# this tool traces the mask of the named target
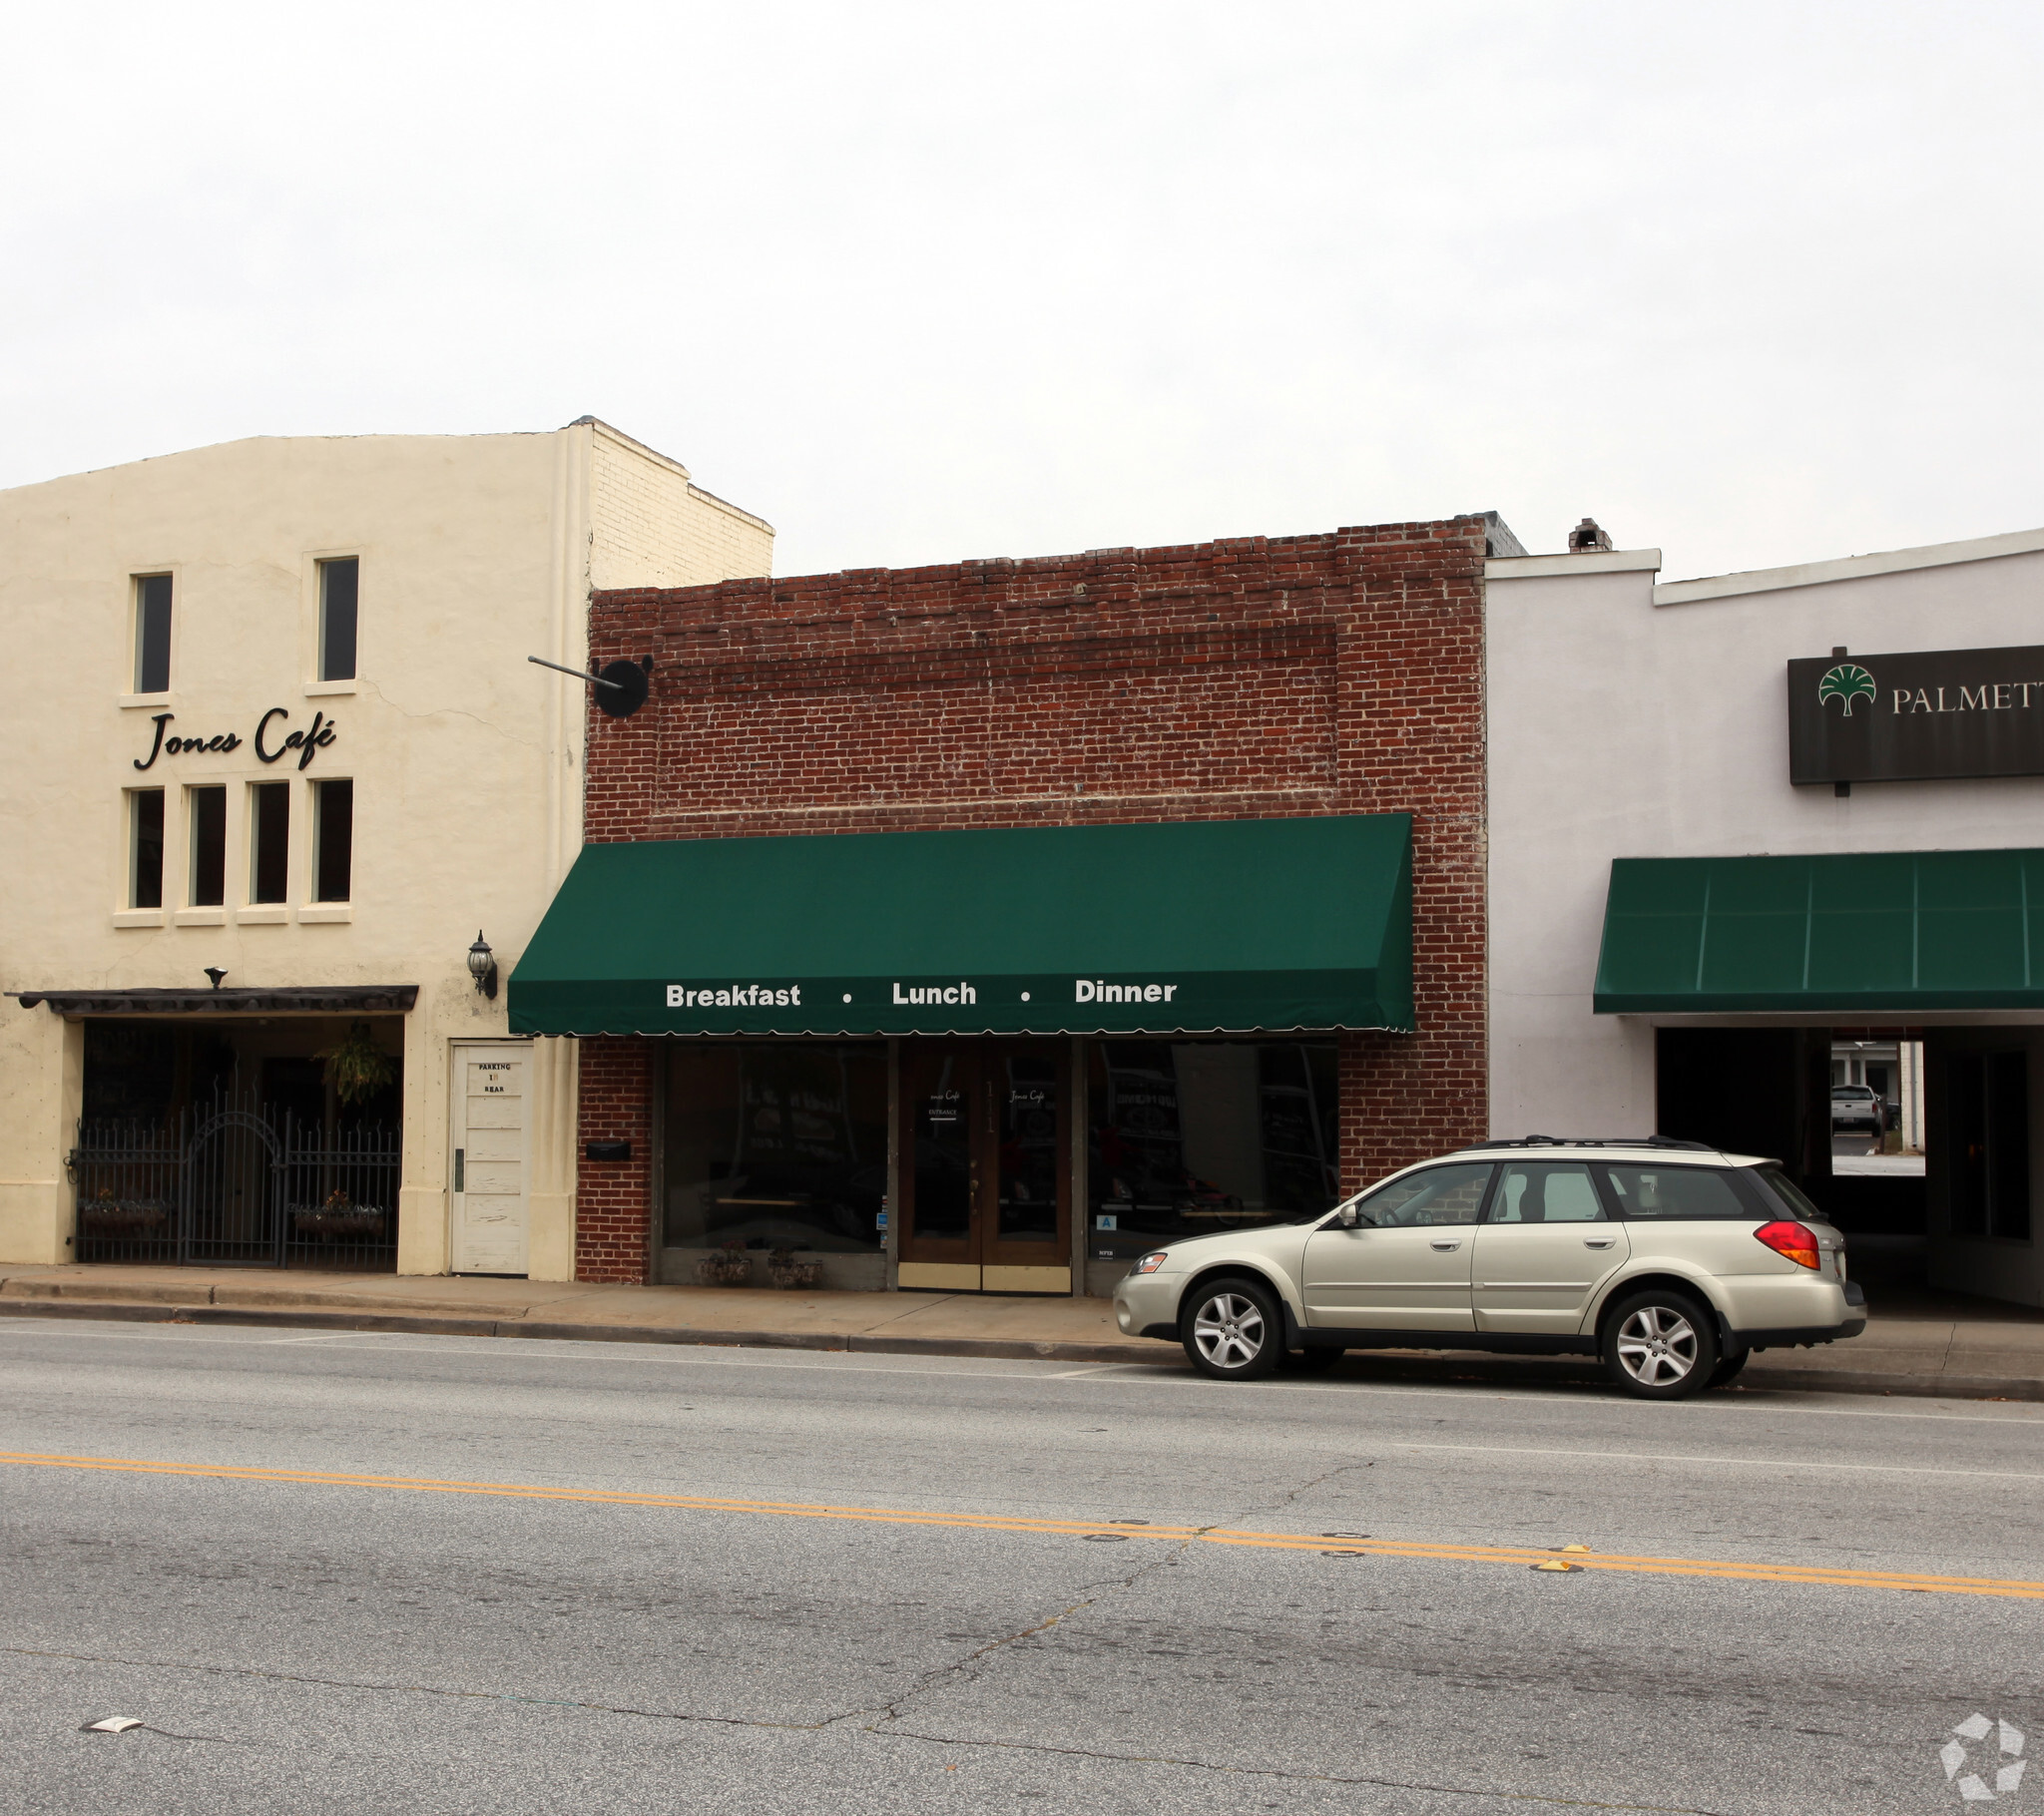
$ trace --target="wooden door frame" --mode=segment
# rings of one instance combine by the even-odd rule
[[[1054,1036],[903,1037],[897,1048],[894,1169],[898,1215],[896,1284],[912,1290],[1037,1292],[1068,1296],[1082,1284],[1074,1259],[1080,1185],[1073,1159],[1079,1106],[1074,1095],[1083,1085],[1071,1042]],[[1051,1143],[1057,1169],[1057,1231],[1049,1243],[1029,1245],[1025,1257],[1012,1252],[1023,1245],[998,1243],[998,1105],[992,1095],[1005,1075],[999,1063],[1016,1054],[1039,1054],[1054,1065],[1058,1082],[1057,1129]],[[963,1241],[919,1237],[914,1230],[915,1119],[918,1094],[910,1090],[907,1072],[917,1059],[949,1048],[970,1062],[960,1069],[970,1077],[968,1142],[970,1225]],[[943,1254],[918,1257],[911,1249],[941,1245]]]
[[[890,1205],[890,1225],[899,1217],[897,1284],[914,1289],[979,1291],[981,1264],[978,1257],[979,1139],[977,1131],[981,1058],[979,1040],[969,1037],[902,1038],[897,1065],[899,1084],[894,1139],[897,1154],[898,1210]],[[907,1074],[917,1063],[942,1054],[947,1048],[964,1060],[972,1082],[966,1094],[968,1175],[968,1234],[957,1239],[922,1237],[915,1227],[916,1110],[920,1093],[911,1090]],[[943,1250],[936,1254],[910,1252],[932,1247]]]

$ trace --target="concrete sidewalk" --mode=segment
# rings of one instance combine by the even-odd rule
[[[0,1268],[0,1315],[242,1324],[504,1337],[803,1348],[1186,1366],[1175,1346],[1121,1336],[1107,1299],[613,1285],[254,1269],[73,1264]],[[1812,1349],[1763,1352],[1740,1379],[1751,1388],[2044,1400],[2044,1310],[1955,1295],[1872,1289],[1868,1329],[1857,1339]],[[1597,1381],[1602,1372],[1586,1358],[1501,1358],[1472,1352],[1375,1352],[1354,1353],[1342,1368],[1382,1378]]]

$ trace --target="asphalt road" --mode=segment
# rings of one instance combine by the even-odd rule
[[[1966,1808],[1938,1752],[1975,1713],[2044,1731],[2044,1598],[1947,1583],[2043,1580],[2044,1408],[1742,1392],[1658,1407],[1587,1389],[1386,1383],[1352,1360],[1330,1377],[1220,1387],[1177,1369],[12,1321],[1,1324],[0,1810],[52,1812],[1013,1811],[1493,1813],[1611,1808],[1811,1815]],[[1953,1776],[2013,1763],[1992,1728]],[[1591,1568],[1544,1573],[1527,1562],[1573,1543]],[[109,1714],[147,1724],[120,1736],[80,1731]],[[2044,1775],[1995,1805],[2044,1804]]]

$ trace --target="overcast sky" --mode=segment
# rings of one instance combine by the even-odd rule
[[[1670,579],[2044,525],[2040,480],[2044,7],[2031,4],[1317,4],[577,5],[235,7],[199,3],[28,8],[11,16],[0,194],[0,486],[250,435],[551,429],[589,411],[688,464],[699,483],[775,523],[780,574],[1302,531],[1496,508],[1536,552],[1590,512],[1626,547],[1661,546]]]

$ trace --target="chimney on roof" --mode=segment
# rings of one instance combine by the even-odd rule
[[[1568,536],[1568,549],[1570,553],[1611,552],[1613,545],[1610,536],[1591,518],[1586,516]]]

